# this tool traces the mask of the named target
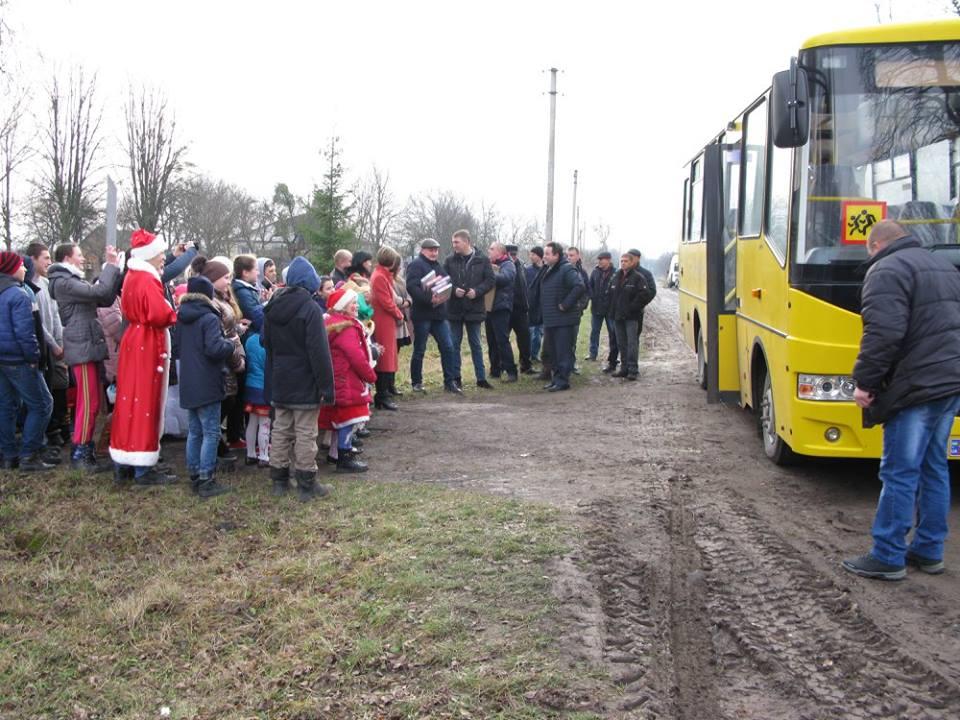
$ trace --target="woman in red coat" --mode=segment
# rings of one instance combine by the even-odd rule
[[[375,407],[390,410],[398,410],[397,405],[392,401],[389,389],[398,366],[397,328],[399,323],[404,321],[403,311],[397,305],[392,268],[399,259],[398,253],[390,247],[382,247],[377,254],[377,266],[372,273],[370,281],[371,285],[370,300],[374,313],[374,339],[383,348],[377,362],[376,371],[376,386]]]
[[[335,404],[321,406],[318,425],[322,429],[334,429],[337,435],[336,456],[331,451],[327,462],[336,462],[338,471],[351,472],[364,472],[367,468],[366,464],[358,461],[353,446],[352,436],[355,426],[369,420],[369,410],[370,396],[368,384],[375,381],[374,362],[371,358],[363,327],[357,318],[358,307],[356,291],[346,288],[340,288],[330,295],[325,320],[333,367],[335,399]]]
[[[133,478],[140,485],[166,484],[176,479],[155,470],[159,455],[169,377],[171,342],[168,328],[176,323],[177,315],[166,299],[160,277],[167,245],[162,238],[144,230],[136,230],[131,237],[132,246],[121,296],[121,309],[128,323],[121,342],[117,370],[117,394],[111,427],[110,454],[116,466],[116,481]]]

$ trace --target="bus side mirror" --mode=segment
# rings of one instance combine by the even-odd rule
[[[779,72],[773,76],[770,102],[772,135],[775,146],[782,148],[800,147],[807,142],[809,135],[810,114],[806,71],[798,66],[795,57],[791,62],[790,70]]]

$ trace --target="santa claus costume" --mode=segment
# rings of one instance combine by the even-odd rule
[[[110,448],[111,459],[118,465],[117,479],[128,479],[132,473],[127,469],[134,468],[139,484],[159,484],[159,479],[166,477],[149,471],[158,462],[170,368],[171,339],[168,328],[176,323],[176,313],[166,299],[158,269],[148,261],[166,252],[166,244],[161,237],[141,229],[134,232],[131,238],[132,247],[121,295],[121,309],[128,323],[120,347],[117,374],[117,394],[112,424]]]

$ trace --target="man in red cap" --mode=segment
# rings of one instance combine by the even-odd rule
[[[18,468],[24,472],[50,469],[54,466],[44,462],[43,457],[45,430],[52,411],[52,397],[39,370],[40,350],[32,308],[32,301],[23,286],[26,269],[20,256],[12,252],[0,252],[0,451],[3,469]],[[26,409],[21,446],[17,448],[15,438],[16,420],[21,402]]]
[[[166,245],[162,237],[141,229],[132,233],[130,257],[121,295],[121,308],[128,325],[121,342],[117,373],[117,394],[111,430],[110,455],[116,465],[115,478],[118,482],[132,478],[137,485],[154,485],[172,483],[176,478],[160,472],[155,467],[159,458],[170,367],[171,340],[168,328],[176,323],[176,313],[166,299],[160,275],[164,265]]]

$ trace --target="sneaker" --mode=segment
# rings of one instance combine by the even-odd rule
[[[492,385],[486,380],[481,380],[477,382],[477,386],[478,388],[489,389],[494,389]]]
[[[550,382],[549,384],[544,385],[542,389],[545,390],[549,391],[556,386],[554,382]]]
[[[602,368],[602,373],[607,374],[611,374],[616,372],[616,365],[609,364]]]
[[[554,392],[565,391],[570,389],[570,384],[563,385],[559,385],[555,384],[547,388],[547,392]]]
[[[891,581],[903,580],[906,576],[906,568],[902,566],[890,565],[877,560],[870,553],[856,558],[842,560],[842,567],[849,572],[862,577]]]
[[[506,384],[509,383],[514,383],[518,382],[518,376],[516,375],[511,375],[509,374],[501,381]]]
[[[444,385],[444,391],[452,394],[459,395],[463,395],[463,392],[461,388],[453,382],[451,382]]]
[[[597,360],[597,356],[595,355],[589,355],[584,358],[585,361],[596,362]]]
[[[150,467],[146,473],[138,477],[134,476],[134,485],[140,487],[148,487],[173,484],[177,482],[176,476],[167,475],[161,472],[155,467]]]
[[[363,439],[368,437],[371,435],[371,431],[364,427],[355,431],[354,436],[355,438],[359,438]]]
[[[232,491],[232,487],[222,485],[213,477],[206,478],[200,477],[197,493],[201,499],[206,499],[227,493]]]
[[[412,385],[412,392],[417,393],[425,394],[427,392],[426,391],[422,384],[419,383],[417,384]]]
[[[935,575],[944,573],[945,568],[944,560],[936,560],[924,557],[916,554],[911,551],[907,551],[906,556],[906,564],[914,567],[927,574]]]
[[[52,448],[48,447],[43,453],[43,459],[45,463],[53,465],[59,465],[63,462],[59,448]]]
[[[45,461],[41,452],[37,452],[27,457],[20,458],[19,463],[19,471],[23,473],[38,472],[48,471],[54,469],[54,465]]]

